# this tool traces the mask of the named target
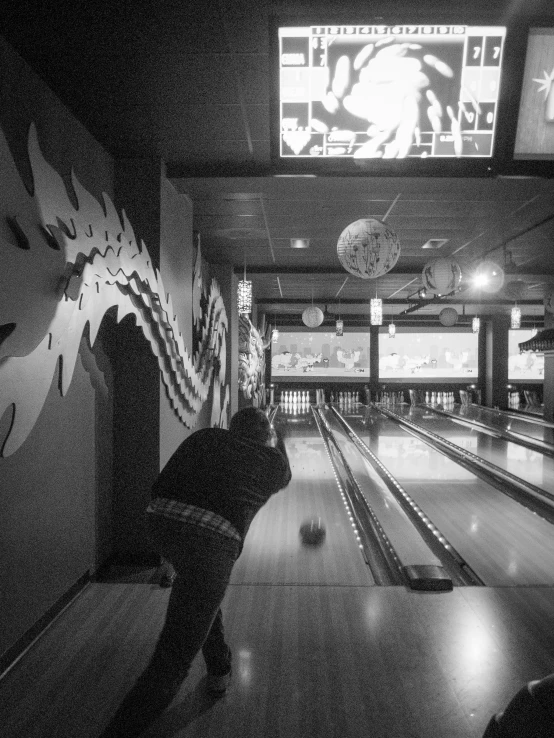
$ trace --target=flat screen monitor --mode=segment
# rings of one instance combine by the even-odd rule
[[[522,329],[518,330],[510,330],[508,342],[508,381],[512,382],[523,381],[529,381],[541,383],[544,379],[544,355],[530,352],[520,353],[519,344],[532,338],[536,331],[527,329]]]
[[[437,330],[422,328],[416,330],[397,328],[396,338],[390,339],[384,327],[379,339],[379,378],[381,382],[418,383],[462,381],[475,382],[478,376],[478,335],[454,329]],[[368,332],[344,332],[342,336],[337,336],[335,331],[281,331],[276,343],[271,344],[271,381],[304,380],[308,382],[317,380],[354,382],[358,380],[366,383],[369,378],[369,362],[370,352]]]
[[[478,335],[471,332],[462,332],[458,330],[415,330],[397,329],[395,338],[388,338],[384,328],[380,337],[379,378],[380,382],[410,382],[414,383],[476,381],[478,377]]]
[[[344,332],[342,336],[337,336],[335,331],[329,332],[305,331],[281,331],[276,343],[272,344],[271,361],[271,381],[295,380],[302,379],[308,381],[324,379],[328,381],[369,381],[369,332]]]
[[[530,28],[528,36],[514,152],[514,160],[554,160],[554,27],[552,28]]]
[[[445,25],[313,25],[301,27],[278,27],[279,81],[279,155],[282,160],[320,159],[472,159],[493,157],[506,28],[492,26]]]

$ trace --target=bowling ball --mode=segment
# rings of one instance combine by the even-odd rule
[[[310,546],[317,546],[322,544],[325,538],[326,532],[325,528],[320,518],[313,518],[303,522],[300,527],[299,533],[303,544]]]

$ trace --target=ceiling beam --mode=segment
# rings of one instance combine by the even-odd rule
[[[502,298],[482,300],[468,297],[465,301],[458,298],[446,299],[441,298],[417,301],[418,300],[403,298],[383,298],[383,304],[388,305],[413,305],[417,304],[421,308],[426,306],[440,303],[449,305],[462,304],[462,303],[477,304],[481,306],[508,305],[513,305],[515,300]],[[335,305],[339,306],[339,301],[329,298],[315,299],[307,298],[261,298],[254,301],[258,306],[271,305],[308,305],[314,303],[318,304]],[[370,301],[361,299],[340,299],[340,305],[366,305]],[[543,305],[542,297],[537,299],[517,300],[518,305]]]
[[[292,266],[292,267],[273,265],[267,266],[253,266],[247,265],[247,273],[250,275],[289,275],[312,274],[337,275],[349,276],[343,267],[316,266]],[[514,280],[525,277],[526,281],[549,282],[554,282],[554,274],[549,274],[544,272],[539,274],[535,273],[519,271],[516,273],[505,273],[506,281]],[[403,269],[401,272],[392,270],[376,280],[362,280],[367,284],[373,282],[379,284],[379,279],[385,279],[392,276],[398,279],[406,278],[408,280],[415,275],[421,275],[422,270],[418,267],[408,268]],[[232,267],[235,274],[242,274],[244,270],[244,265],[236,265]]]

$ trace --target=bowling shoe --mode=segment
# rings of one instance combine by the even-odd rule
[[[210,695],[217,696],[222,696],[226,691],[230,685],[231,681],[232,669],[224,675],[220,676],[208,674],[206,682],[206,690]]]
[[[161,577],[159,582],[159,586],[163,588],[170,588],[173,584],[176,577],[176,572],[168,572],[166,571]]]

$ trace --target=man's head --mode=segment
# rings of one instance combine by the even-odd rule
[[[247,438],[263,445],[274,445],[273,441],[275,434],[267,416],[262,409],[253,407],[249,407],[238,411],[231,419],[229,429],[232,433]]]

